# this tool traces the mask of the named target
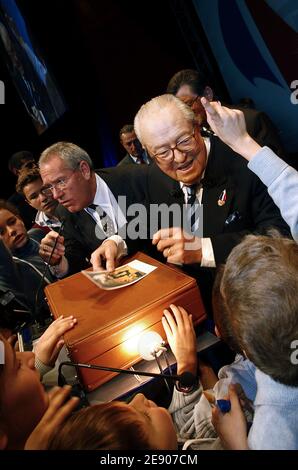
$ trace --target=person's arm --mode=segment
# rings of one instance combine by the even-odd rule
[[[218,137],[235,151],[249,162],[248,168],[255,173],[268,188],[268,192],[279,209],[283,218],[289,225],[294,239],[298,241],[298,213],[297,209],[298,201],[298,172],[275,154],[272,150],[267,147],[261,147],[247,132],[244,117],[241,111],[226,108],[215,102],[210,103],[202,97],[202,102],[206,110],[209,124]]]
[[[210,102],[203,98],[201,100],[206,111],[208,123],[217,136],[234,151],[242,156],[249,161],[261,148],[260,146],[247,132],[243,111],[230,109],[223,106],[217,102]]]
[[[249,162],[248,168],[255,173],[268,188],[268,192],[277,206],[278,206],[284,219],[290,227],[293,238],[298,242],[298,172],[277,156],[272,150],[267,147],[264,147],[257,152]]]
[[[77,321],[73,316],[66,317],[60,316],[59,318],[53,321],[36,343],[34,348],[35,358],[35,364],[42,376],[55,366],[55,363],[59,353],[64,344],[63,335],[65,332],[73,328]]]
[[[177,362],[177,375],[181,374],[184,372],[190,372],[196,376],[197,374],[197,352],[196,337],[192,320],[192,315],[189,315],[183,307],[178,307],[172,304],[170,307],[172,311],[164,310],[164,315],[162,318],[162,324],[166,334],[168,342],[175,357]]]
[[[187,313],[182,307],[171,305],[171,310],[165,310],[162,322],[171,349],[177,360],[177,375],[187,371],[197,376],[197,354],[196,337],[192,321],[192,316]],[[169,410],[178,432],[184,438],[191,438],[195,436],[194,413],[193,411],[196,404],[200,399],[202,391],[200,383],[197,387],[193,387],[188,391],[178,391],[175,387],[173,394]]]

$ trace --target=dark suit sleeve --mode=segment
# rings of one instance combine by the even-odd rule
[[[126,154],[123,158],[117,165],[117,167],[125,165],[134,165],[135,163],[129,155],[130,154]]]
[[[68,262],[69,268],[67,275],[71,275],[89,267],[90,267],[90,263],[86,260],[91,257],[91,251],[86,249],[86,247],[77,240],[73,235],[73,230],[75,230],[75,226],[72,226],[69,221],[65,223],[63,231],[65,250],[65,256]]]
[[[86,258],[90,259],[91,251],[87,249],[86,244],[80,243],[80,232],[77,227],[76,222],[76,216],[72,214],[62,206],[58,206],[55,212],[55,214],[63,224],[63,229],[61,234],[64,238],[65,256],[68,262],[69,268],[67,275],[73,274],[77,272],[90,266]]]
[[[270,229],[274,229],[280,232],[283,236],[291,237],[289,227],[282,218],[279,210],[271,198],[268,194],[267,189],[259,179],[254,174],[252,177],[250,194],[245,203],[241,201],[241,194],[237,203],[237,208],[241,215],[240,219],[224,228],[223,233],[217,235],[211,236],[211,240],[213,248],[216,264],[224,263],[229,254],[236,245],[241,242],[244,236],[250,233],[261,234],[266,234]]]

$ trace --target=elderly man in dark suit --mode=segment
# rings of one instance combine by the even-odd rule
[[[266,188],[257,177],[248,170],[245,161],[236,157],[234,152],[214,136],[203,138],[192,110],[175,96],[167,94],[153,99],[141,107],[135,118],[134,128],[140,141],[154,162],[147,170],[142,184],[146,192],[146,199],[151,205],[164,203],[165,207],[176,205],[190,209],[190,217],[198,216],[190,228],[194,228],[193,233],[172,221],[170,230],[163,225],[153,236],[153,242],[166,261],[182,265],[201,278],[204,271],[210,274],[210,269],[223,262],[235,245],[239,243],[244,235],[253,232],[263,232],[272,227],[279,229],[283,233],[289,236],[289,228],[281,217],[278,209],[268,194]],[[200,210],[192,211],[193,206]]]
[[[195,190],[195,203],[202,206],[201,212],[203,219],[200,229],[194,235],[201,234],[194,250],[183,250],[183,229],[178,233],[171,230],[169,236],[165,236],[167,229],[162,229],[154,235],[153,242],[168,261],[186,264],[197,264],[208,267],[214,267],[225,260],[230,251],[241,239],[247,233],[266,230],[270,227],[274,227],[289,235],[289,228],[280,215],[279,211],[268,194],[266,188],[256,176],[251,174],[247,168],[245,161],[235,158],[235,154],[215,136],[208,138],[202,137],[192,111],[188,106],[173,95],[163,95],[153,99],[142,106],[135,118],[135,127],[136,133],[143,146],[154,160],[154,164],[148,168],[146,180],[143,184],[147,191],[146,198],[151,204],[164,203],[168,206],[175,203],[187,205]]]

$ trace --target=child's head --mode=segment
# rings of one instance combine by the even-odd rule
[[[9,448],[23,448],[24,444],[28,437],[43,415],[48,405],[48,397],[40,381],[40,375],[36,370],[34,364],[34,354],[30,352],[16,353],[8,342],[0,334],[0,339],[1,355],[4,351],[4,360],[4,364],[0,364],[0,449]]]
[[[228,314],[223,297],[221,293],[220,288],[225,266],[221,264],[217,270],[217,271],[213,287],[212,294],[212,304],[214,317],[215,327],[215,331],[216,335],[220,337],[234,352],[238,353],[242,353],[241,349],[237,342],[231,326],[230,320]]]
[[[228,258],[221,281],[220,290],[226,312],[233,332],[238,343],[247,356],[261,371],[270,376],[275,380],[287,385],[298,386],[298,366],[291,361],[291,356],[293,352],[293,341],[298,340],[298,246],[294,241],[278,237],[260,236],[249,235],[232,251]]]
[[[143,394],[137,394],[129,404],[121,402],[112,402],[93,406],[83,409],[69,417],[64,423],[51,442],[49,448],[56,450],[125,450],[154,449],[175,450],[177,446],[177,439],[175,429],[170,415],[166,409],[159,407],[153,402],[145,398]]]

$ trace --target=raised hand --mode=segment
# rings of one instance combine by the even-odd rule
[[[49,405],[47,410],[44,415],[27,440],[25,446],[25,450],[44,450],[48,449],[49,442],[56,433],[58,428],[76,407],[79,401],[79,397],[73,397],[65,402],[71,391],[71,386],[66,386],[62,388],[54,387],[49,393]]]
[[[67,331],[73,328],[77,321],[73,316],[66,317],[60,316],[59,318],[52,322],[43,334],[38,340],[35,346],[34,351],[39,360],[46,365],[50,366],[54,366],[59,353],[64,343],[63,334]]]
[[[196,337],[192,320],[192,315],[189,315],[183,307],[180,307],[173,305],[170,306],[171,310],[164,310],[164,317],[162,318],[162,322],[167,338],[169,344],[177,362],[177,373],[180,374],[186,371],[193,373],[195,376],[197,373],[197,350]]]
[[[248,160],[260,149],[260,146],[251,138],[247,132],[246,125],[243,112],[239,110],[235,110],[224,107],[218,102],[210,102],[205,98],[201,98],[201,101],[207,113],[207,120],[210,126],[215,133],[222,141],[228,145],[237,153],[238,153]]]

